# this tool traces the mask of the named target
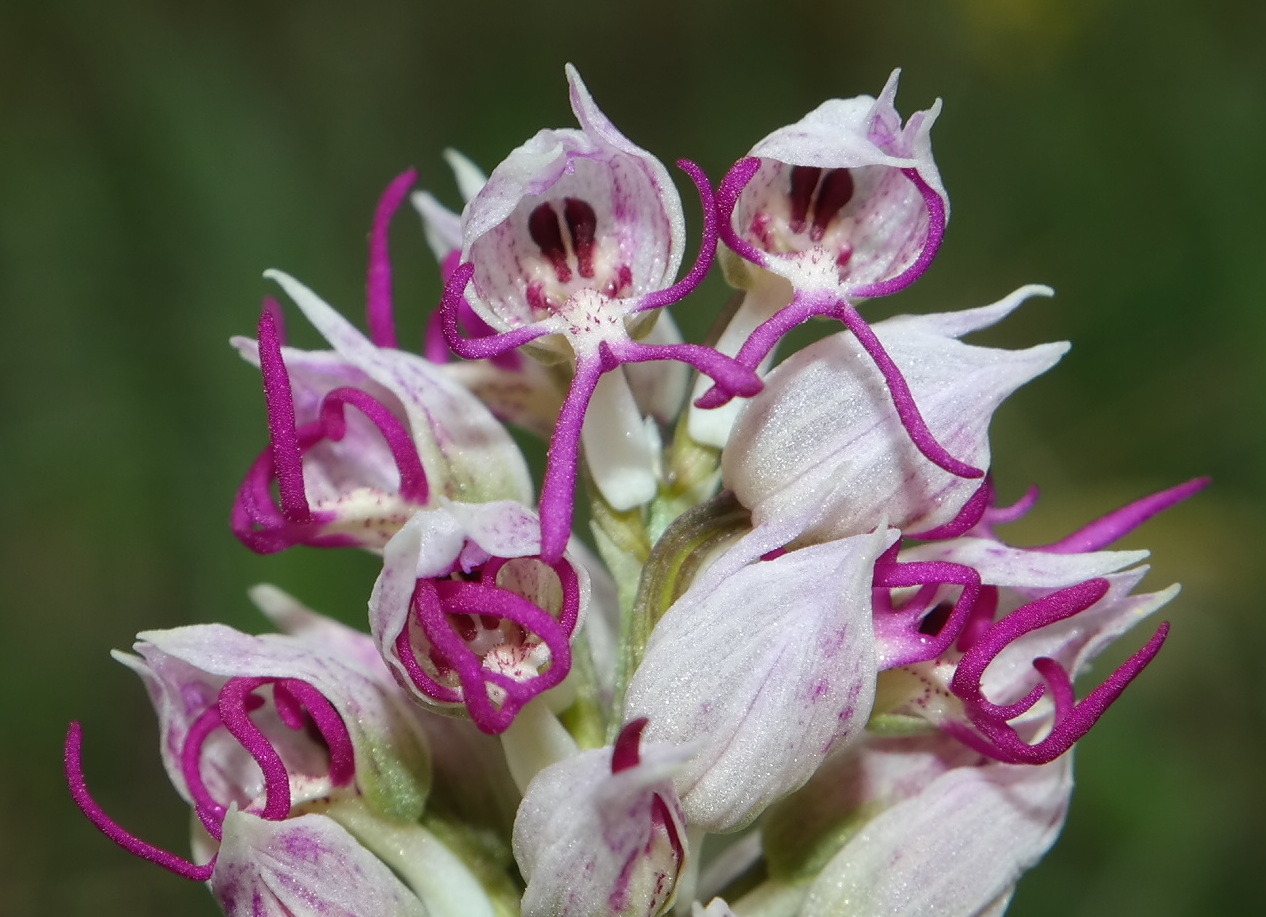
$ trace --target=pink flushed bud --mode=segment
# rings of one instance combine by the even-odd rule
[[[241,839],[260,830],[253,822],[284,822],[298,806],[318,800],[359,797],[377,813],[392,818],[417,818],[427,791],[428,759],[423,730],[416,711],[395,694],[381,662],[359,650],[351,657],[320,652],[310,639],[279,635],[249,636],[218,624],[142,633],[136,646],[139,656],[117,655],[144,680],[160,720],[162,758],[174,786],[192,807],[199,825],[193,845],[209,861],[201,865],[153,847],[126,831],[101,810],[87,790],[81,762],[81,730],[73,723],[67,739],[66,768],[73,797],[94,824],[124,849],[187,878],[218,883],[226,880],[217,855],[236,829],[235,868],[268,868],[273,853]],[[347,836],[322,854],[331,860],[372,858]],[[345,648],[349,641],[341,636],[335,645]]]
[[[909,439],[927,460],[959,477],[977,478],[984,472],[949,452],[929,429],[901,371],[852,303],[860,299],[891,294],[910,284],[926,270],[939,246],[948,215],[948,201],[931,154],[930,131],[941,104],[911,116],[904,126],[894,106],[898,74],[895,70],[878,100],[868,97],[829,100],[797,123],[773,132],[729,171],[718,192],[721,240],[739,257],[790,282],[789,301],[779,288],[740,279],[739,284],[751,288],[732,324],[754,329],[736,353],[741,364],[756,368],[788,331],[814,316],[831,316],[841,321],[856,338],[866,360],[878,368]],[[702,408],[718,408],[730,399],[727,393],[714,388],[696,403]]]
[[[715,561],[656,624],[625,698],[626,715],[648,718],[647,739],[691,748],[691,755],[674,780],[691,824],[714,832],[745,826],[770,804],[801,786],[828,755],[860,737],[873,703],[877,665],[871,599],[874,563],[897,535],[892,530],[856,536],[787,552],[770,552],[759,528]]]
[[[637,406],[619,369],[626,364],[664,360],[683,362],[712,377],[730,395],[751,395],[761,386],[754,374],[711,349],[697,345],[643,341],[657,310],[684,297],[701,282],[715,251],[715,217],[709,182],[693,164],[682,162],[703,199],[706,222],[703,244],[695,265],[681,281],[675,281],[684,248],[684,222],[679,198],[662,163],[624,137],[596,105],[573,68],[568,68],[571,102],[581,129],[545,130],[511,153],[470,201],[462,216],[462,262],[447,280],[443,305],[446,337],[454,352],[469,359],[485,359],[531,343],[529,351],[547,360],[574,363],[574,374],[552,438],[542,491],[542,554],[548,562],[559,559],[570,536],[574,488],[583,427],[590,468],[604,497],[618,509],[630,509],[651,499],[657,491],[653,459]],[[459,322],[465,301],[496,334],[464,339]],[[620,429],[622,436],[599,436],[585,420],[589,413]]]
[[[860,358],[860,346],[851,334],[837,334],[813,344],[784,361],[767,379],[766,389],[743,408],[722,459],[723,481],[752,512],[754,524],[800,525],[792,536],[817,541],[863,533],[885,523],[916,537],[952,523],[972,504],[979,519],[989,495],[977,480],[965,479],[926,461],[902,430],[901,421],[874,367]],[[1066,343],[1052,343],[1015,351],[968,345],[958,339],[1000,321],[1032,295],[1050,295],[1047,288],[1028,285],[990,306],[953,312],[897,317],[876,324],[872,330],[903,374],[937,439],[980,467],[988,467],[990,456],[988,429],[994,411],[1013,391],[1052,367],[1067,349]]]
[[[854,818],[879,808],[878,814],[866,819],[812,881],[797,914],[807,917],[831,917],[844,912],[905,917],[927,914],[991,917],[1002,914],[1016,881],[1043,856],[1057,838],[1065,818],[1072,786],[1070,757],[1039,767],[1020,767],[981,761],[956,763],[946,769],[940,760],[917,761],[931,744],[925,740],[907,751],[914,767],[902,760],[906,743],[877,743],[877,751],[861,750],[859,758],[885,756],[891,760],[868,762],[873,769],[893,768],[900,778],[886,780],[881,772],[872,783],[887,786],[882,798],[857,800],[868,806],[848,814]],[[880,786],[864,786],[861,795]],[[940,736],[939,742],[951,746],[951,740]]]
[[[656,917],[671,908],[687,855],[685,817],[671,780],[688,751],[666,746],[640,743],[646,721],[638,719],[625,726],[613,747],[588,751],[544,769],[529,784],[516,821],[513,839],[515,858],[528,884],[522,902],[523,917]]]
[[[385,547],[383,568],[370,599],[370,627],[382,655],[399,683],[423,704],[466,710],[478,728],[492,734],[503,732],[531,699],[561,683],[571,668],[571,642],[581,623],[589,601],[589,578],[584,565],[564,556],[550,563],[541,556],[539,518],[517,503],[448,504],[416,514]]]

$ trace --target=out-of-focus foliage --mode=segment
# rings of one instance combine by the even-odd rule
[[[7,914],[213,914],[209,896],[114,849],[73,810],[59,772],[65,722],[83,719],[87,773],[106,807],[139,834],[184,851],[187,824],[158,766],[155,728],[138,682],[106,656],[143,628],[216,620],[259,630],[243,589],[266,578],[346,621],[361,621],[375,560],[302,551],[263,560],[249,555],[228,535],[228,504],[243,470],[265,441],[258,379],[224,345],[230,333],[252,333],[267,266],[291,270],[351,315],[361,308],[366,231],[378,190],[410,164],[453,205],[457,200],[439,152],[452,144],[488,168],[539,127],[570,124],[561,65],[570,59],[620,128],[663,158],[696,158],[715,179],[758,138],[829,97],[878,92],[892,66],[903,66],[902,110],[947,100],[934,140],[954,210],[947,241],[930,274],[876,313],[980,305],[1030,280],[1055,285],[1058,299],[1028,305],[993,342],[1014,345],[1071,337],[1073,355],[1006,407],[994,431],[1004,499],[1040,482],[1046,497],[1016,538],[1033,544],[1147,492],[1208,472],[1215,486],[1137,536],[1156,553],[1152,586],[1186,582],[1166,652],[1078,752],[1079,785],[1064,842],[1019,891],[1014,916],[1236,913],[1256,886],[1264,817],[1259,789],[1266,728],[1256,651],[1266,636],[1248,572],[1262,552],[1266,316],[1261,291],[1266,140],[1266,7],[1246,0],[906,0],[894,3],[641,0],[638,4],[245,2],[15,0],[0,8],[0,358],[4,542],[0,565],[5,731],[0,748],[0,881]],[[416,221],[402,219],[392,240],[404,333],[417,335],[437,296],[437,277]]]

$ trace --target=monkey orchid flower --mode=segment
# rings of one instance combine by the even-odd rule
[[[258,342],[240,338],[233,342],[246,359],[261,367],[272,444],[253,464],[241,486],[232,513],[233,531],[244,544],[260,553],[272,553],[299,543],[324,547],[355,546],[380,549],[412,514],[439,496],[474,501],[506,499],[529,501],[533,490],[526,464],[509,434],[477,397],[428,360],[403,351],[377,347],[306,287],[284,274],[270,272],[332,345],[333,351],[308,352],[283,347],[280,308],[269,300],[260,318]]]
[[[485,359],[448,363],[452,352],[444,333],[445,310],[436,310],[428,323],[425,354],[430,361],[445,364],[446,371],[482,399],[500,420],[526,429],[548,441],[554,431],[564,394],[549,367],[535,360],[527,359],[516,349]],[[621,366],[641,414],[670,426],[684,401],[691,367],[673,362],[666,366],[649,363],[632,363]],[[446,208],[428,191],[415,192],[411,199],[422,220],[427,239],[446,281],[461,261],[462,217]],[[469,202],[488,181],[472,162],[454,150],[446,150],[445,155],[464,201]],[[662,310],[642,341],[655,346],[681,344],[684,340],[668,312]],[[487,337],[498,333],[473,311],[464,295],[457,304],[457,323],[465,337]],[[653,490],[654,482],[650,467],[634,465],[643,482],[633,499],[639,500]]]
[[[991,538],[964,537],[912,547],[899,554],[902,564],[946,563],[970,567],[981,579],[983,600],[942,646],[940,654],[908,666],[903,659],[887,659],[884,694],[904,700],[896,704],[901,714],[924,718],[982,754],[1007,763],[1041,765],[1058,758],[1083,736],[1160,651],[1170,629],[1163,623],[1147,643],[1080,701],[1074,693],[1073,681],[1100,651],[1177,595],[1177,587],[1138,596],[1132,594],[1148,568],[1136,565],[1148,552],[1095,550],[1149,518],[1136,502],[1077,533],[1084,551],[1012,548]],[[1192,482],[1140,502],[1157,511],[1197,491],[1204,482]],[[878,597],[875,628],[882,630],[893,610],[888,598]]]
[[[162,757],[170,780],[195,814],[194,849],[207,862],[200,864],[159,849],[128,833],[101,810],[87,790],[81,762],[82,734],[78,723],[71,724],[66,743],[66,769],[74,800],[99,829],[126,850],[188,879],[208,882],[227,914],[426,914],[413,891],[334,819],[314,812],[324,806],[352,805],[381,818],[415,820],[421,812],[429,786],[429,758],[419,711],[397,693],[369,638],[329,621],[307,634],[250,636],[221,625],[202,625],[139,634],[135,655],[115,654],[143,679],[160,720]],[[301,878],[306,874],[322,886],[315,896]]]
[[[844,323],[881,374],[902,424],[919,451],[931,462],[960,477],[981,477],[983,471],[951,456],[929,431],[902,372],[853,304],[856,300],[892,294],[914,282],[927,268],[940,245],[948,215],[948,200],[931,154],[930,133],[941,103],[902,122],[894,106],[899,71],[894,71],[878,100],[868,96],[827,101],[797,123],[772,132],[730,170],[718,191],[720,239],[740,258],[790,284],[762,283],[742,278],[742,268],[731,268],[747,291],[729,338],[723,336],[718,346],[747,366],[757,367],[783,335],[812,316],[829,315]],[[702,408],[717,408],[730,396],[716,386],[696,403]]]
[[[696,184],[703,201],[706,223],[702,247],[695,265],[681,281],[673,282],[682,259],[685,229],[680,201],[663,164],[623,136],[597,107],[574,69],[568,66],[571,104],[581,129],[544,130],[509,155],[467,205],[462,217],[462,262],[447,279],[443,301],[445,332],[452,350],[468,359],[489,358],[519,347],[547,362],[574,364],[574,373],[553,434],[541,494],[542,558],[550,563],[560,558],[570,536],[575,484],[581,440],[597,486],[612,507],[625,511],[650,500],[657,490],[651,440],[623,373],[614,372],[625,364],[663,360],[683,361],[712,377],[726,394],[748,396],[760,389],[755,374],[709,348],[691,344],[656,344],[643,341],[659,309],[684,297],[700,283],[715,253],[715,217],[710,187],[701,171],[691,163],[680,164]],[[495,334],[464,339],[459,328],[463,297]]]
[[[530,699],[560,684],[571,668],[571,643],[589,603],[590,579],[584,566],[564,556],[550,563],[541,556],[539,523],[535,515],[517,503],[503,502],[473,505],[451,503],[415,514],[385,548],[383,570],[370,597],[370,628],[383,657],[401,685],[422,703],[436,707],[465,709],[478,728],[490,734],[503,733]]]

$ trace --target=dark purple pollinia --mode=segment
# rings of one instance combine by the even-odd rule
[[[1106,647],[1169,601],[1178,588],[1139,594],[1145,552],[1109,550],[1115,540],[1205,486],[1200,479],[1133,503],[1046,547],[1016,548],[995,533],[1035,503],[998,507],[990,477],[989,421],[1003,400],[1061,359],[1066,343],[1003,351],[963,341],[1049,289],[1028,285],[984,307],[866,323],[857,306],[917,281],[936,255],[950,210],[929,141],[940,103],[903,121],[895,109],[896,73],[878,98],[834,99],[756,144],[713,189],[696,165],[681,162],[705,209],[696,261],[679,277],[689,238],[670,172],[613,126],[569,66],[570,102],[579,127],[540,131],[486,176],[460,153],[447,153],[465,204],[460,216],[423,191],[412,195],[445,281],[419,355],[399,340],[394,321],[387,227],[416,182],[411,171],[392,181],[373,216],[363,333],[294,278],[267,272],[330,345],[312,352],[287,346],[281,305],[266,299],[255,338],[232,343],[261,374],[268,434],[232,505],[231,528],[246,547],[265,555],[298,546],[368,550],[383,562],[368,601],[368,634],[320,617],[269,586],[252,595],[281,633],[251,636],[214,624],[143,633],[125,663],[142,677],[159,719],[166,773],[193,813],[192,856],[163,851],[132,834],[99,808],[86,786],[79,724],[66,737],[70,792],[92,823],[125,850],[208,887],[229,916],[595,917],[962,914],[1001,915],[1018,880],[1056,840],[1072,788],[1070,750],[1162,648],[1168,625],[1081,697],[1074,683]],[[685,342],[666,308],[691,298],[715,259],[741,296],[712,345]],[[836,318],[844,328],[774,364],[774,350],[788,331],[815,315]],[[549,442],[539,499],[508,422]],[[577,496],[589,501],[593,550],[573,530]]]

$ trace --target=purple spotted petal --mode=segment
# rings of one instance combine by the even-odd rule
[[[530,324],[539,318],[529,301],[532,284],[540,284],[547,298],[556,287],[561,298],[579,288],[596,289],[618,297],[637,296],[672,285],[683,256],[685,231],[680,199],[663,163],[625,138],[598,109],[573,67],[568,69],[572,106],[581,129],[543,130],[508,156],[491,174],[485,186],[470,202],[463,217],[464,241],[462,260],[475,263],[472,304],[486,322],[502,331]],[[579,262],[585,234],[593,237],[589,270]],[[590,216],[567,207],[567,200],[583,203]],[[571,253],[565,269],[550,258]],[[543,205],[551,215],[547,220],[543,213],[533,217]]]
[[[795,124],[777,130],[756,144],[722,186],[723,240],[740,255],[806,289],[838,290],[849,296],[886,295],[915,280],[936,253],[948,214],[948,199],[931,153],[930,132],[941,105],[913,114],[903,126],[894,106],[898,72],[893,73],[879,98],[830,99]]]

